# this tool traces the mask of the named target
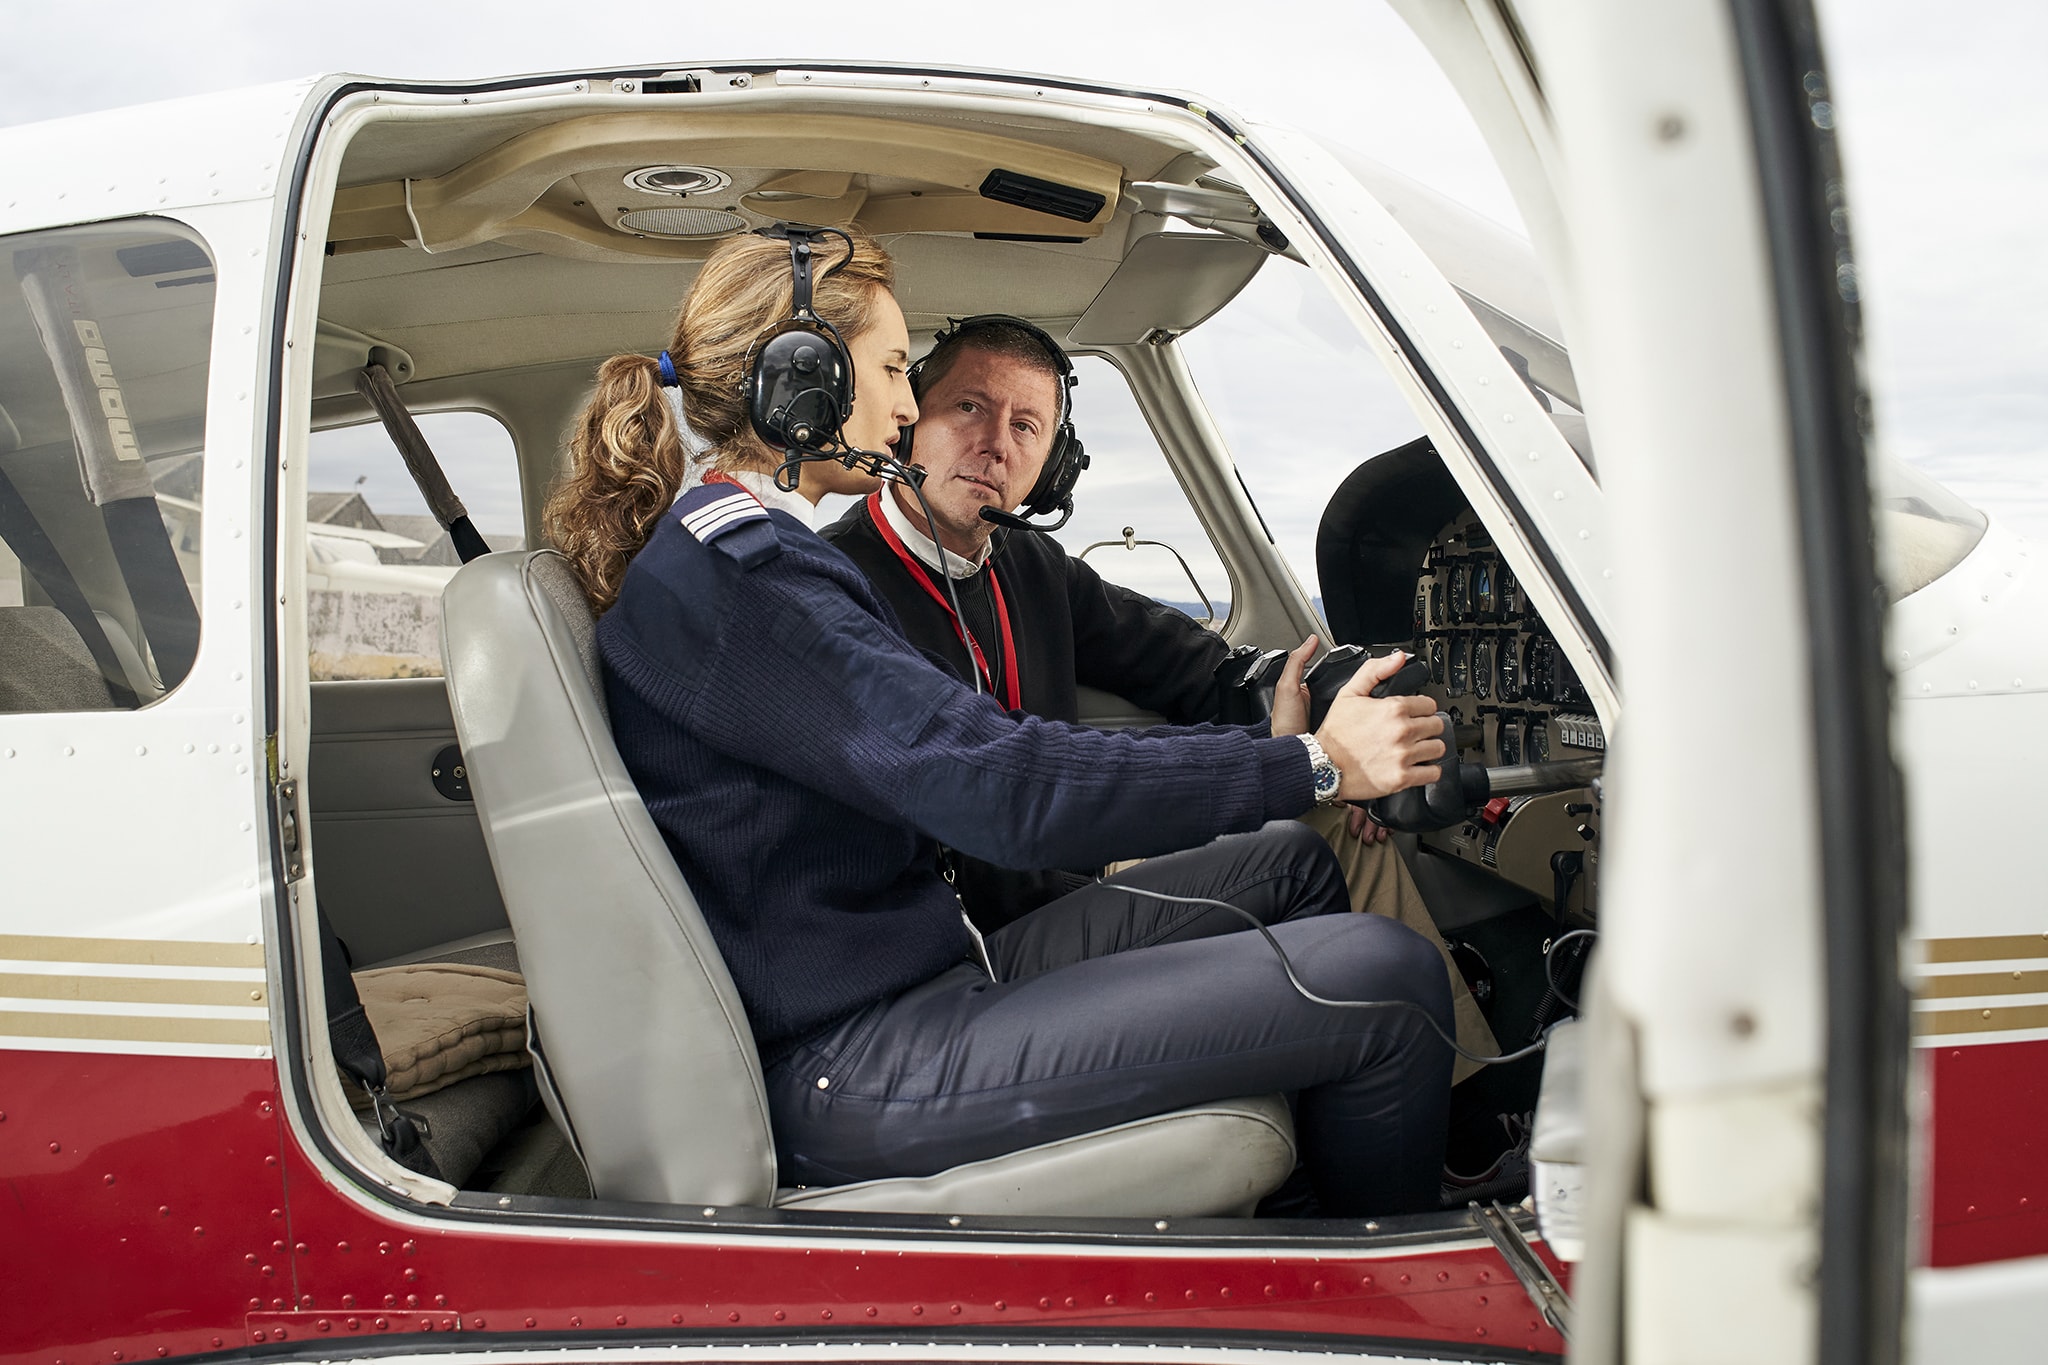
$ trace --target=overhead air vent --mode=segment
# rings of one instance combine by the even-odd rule
[[[990,172],[979,187],[979,194],[985,198],[1078,222],[1091,222],[1107,203],[1106,197],[1099,193],[1002,169]]]
[[[623,177],[626,187],[648,193],[681,197],[724,189],[731,184],[731,176],[715,168],[681,165],[658,165],[639,168]]]
[[[672,238],[713,238],[746,230],[747,220],[737,214],[715,209],[675,206],[634,210],[621,215],[617,221],[622,230],[642,235]]]

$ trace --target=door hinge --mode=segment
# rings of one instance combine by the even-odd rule
[[[275,790],[279,845],[284,860],[286,881],[296,881],[304,875],[303,834],[296,779],[277,783]]]
[[[1572,1305],[1567,1293],[1550,1269],[1534,1251],[1526,1235],[1511,1213],[1496,1200],[1486,1207],[1473,1200],[1467,1205],[1473,1221],[1491,1240],[1535,1307],[1549,1324],[1569,1345],[1572,1335]]]

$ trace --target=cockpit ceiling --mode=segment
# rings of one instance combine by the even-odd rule
[[[1186,167],[1189,149],[1118,130],[1038,120],[1003,126],[967,117],[878,118],[872,115],[654,108],[569,118],[504,114],[372,124],[349,146],[331,224],[320,318],[409,353],[415,380],[661,347],[698,264],[723,238],[776,219],[862,226],[884,239],[898,261],[898,295],[913,331],[933,331],[949,316],[997,310],[1050,320],[1079,317],[1115,270],[1132,238],[1164,226],[1123,206],[1120,187]],[[727,182],[684,197],[630,187],[629,173],[653,165],[701,167]],[[722,232],[674,238],[635,230],[663,210]],[[1039,202],[1060,212],[1023,207],[1000,179],[988,195],[996,174],[1057,189]]]
[[[1091,238],[1115,217],[1127,169],[1142,177],[1172,159],[1178,150],[1157,146],[1139,167],[981,127],[859,116],[821,116],[797,112],[658,109],[584,115],[530,127],[443,170],[350,184],[339,190],[327,236],[336,255],[415,242],[433,252],[497,241],[552,254],[670,260],[701,259],[712,239],[783,217],[830,225],[856,223],[873,233],[944,232]],[[681,196],[630,184],[634,171],[661,164],[708,168],[720,184]],[[698,211],[703,224],[657,227],[646,216],[685,207]]]

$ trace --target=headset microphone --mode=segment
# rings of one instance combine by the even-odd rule
[[[1025,517],[990,506],[985,506],[978,512],[981,519],[1002,527],[1019,530],[1037,530],[1048,533],[1055,532],[1064,527],[1071,518],[1073,511],[1072,499],[1068,496],[1058,508],[1058,520],[1049,525],[1036,525]]]

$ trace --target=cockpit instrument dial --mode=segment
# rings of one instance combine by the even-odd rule
[[[1429,611],[1429,625],[1433,627],[1441,627],[1444,623],[1443,585],[1433,580],[1428,587]]]
[[[1454,565],[1450,575],[1449,608],[1452,624],[1460,624],[1468,622],[1473,612],[1472,568],[1470,563],[1460,562]]]
[[[1507,567],[1503,564],[1498,571],[1497,591],[1501,618],[1505,621],[1512,621],[1520,618],[1524,610],[1521,586]]]
[[[1495,646],[1494,638],[1485,634],[1478,639],[1474,648],[1472,664],[1473,670],[1472,682],[1474,695],[1482,700],[1489,698],[1493,693]]]
[[[1471,691],[1471,642],[1469,637],[1460,634],[1453,642],[1450,651],[1449,672],[1447,686],[1452,695],[1461,695]]]
[[[1428,647],[1430,673],[1432,681],[1440,685],[1445,684],[1447,676],[1446,643],[1442,637],[1430,639]]]
[[[1516,638],[1512,632],[1504,632],[1500,638],[1497,653],[1497,690],[1500,700],[1512,703],[1522,700],[1523,688]]]
[[[1497,614],[1497,604],[1495,588],[1495,566],[1485,561],[1480,561],[1473,568],[1473,585],[1474,607],[1481,619],[1491,619]]]
[[[1522,761],[1522,744],[1523,722],[1518,713],[1502,712],[1497,727],[1497,743],[1500,764],[1504,766],[1519,765]]]
[[[1533,715],[1529,718],[1525,749],[1526,761],[1530,763],[1541,763],[1549,761],[1550,753],[1547,725],[1544,717],[1540,715]]]

